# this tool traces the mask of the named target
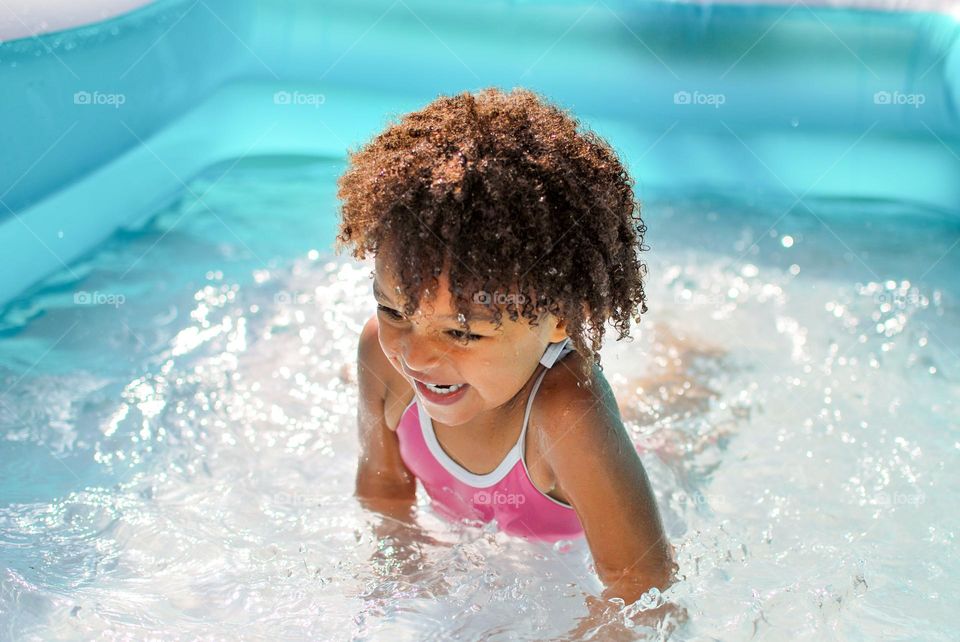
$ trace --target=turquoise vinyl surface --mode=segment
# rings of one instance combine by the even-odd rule
[[[809,8],[805,6],[694,5],[669,2],[441,2],[433,0],[324,2],[297,0],[164,0],[90,27],[0,43],[0,150],[0,245],[5,269],[0,277],[0,306],[101,243],[118,228],[135,224],[184,191],[186,182],[213,165],[241,157],[269,155],[339,158],[383,127],[389,118],[422,106],[437,96],[490,86],[533,88],[565,107],[610,141],[628,162],[642,198],[647,190],[788,196],[803,199],[879,200],[953,212],[960,209],[960,163],[957,104],[960,75],[957,20],[949,15]]]

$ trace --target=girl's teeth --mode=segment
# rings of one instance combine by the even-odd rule
[[[451,394],[455,392],[461,388],[465,384],[460,384],[452,385],[448,387],[439,387],[428,383],[423,384],[433,392],[441,394]]]

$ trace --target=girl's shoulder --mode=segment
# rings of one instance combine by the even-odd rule
[[[548,407],[566,398],[571,394],[578,395],[583,391],[590,391],[599,379],[604,379],[602,372],[593,363],[587,369],[586,358],[577,351],[571,351],[547,369],[542,379],[535,398],[535,406],[539,401],[541,407]]]
[[[612,413],[617,419],[609,423],[619,425],[619,408],[610,386],[599,367],[592,363],[586,368],[586,358],[578,352],[570,352],[544,374],[531,408],[530,421],[535,424],[539,443],[547,451],[553,448],[558,440],[562,439],[571,426],[587,416]]]
[[[570,480],[571,470],[578,469],[574,477],[589,478],[590,474],[585,470],[601,459],[613,436],[619,442],[623,431],[616,404],[605,378],[597,366],[591,363],[588,369],[583,356],[572,351],[545,372],[532,402],[529,419],[526,457],[528,468],[540,483],[539,487],[556,499],[571,504],[571,491],[576,492]],[[614,415],[603,401],[612,402]],[[582,465],[570,466],[569,461],[581,461]]]

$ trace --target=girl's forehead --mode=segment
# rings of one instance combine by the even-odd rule
[[[400,284],[400,280],[392,269],[384,264],[378,263],[372,273],[374,292],[382,294],[398,303],[403,297],[403,290]],[[449,296],[449,278],[447,272],[442,272],[438,277],[437,287],[425,286],[421,293],[420,299],[435,299],[437,294],[443,295],[445,293]]]
[[[449,280],[442,274],[435,292],[428,288],[421,293],[420,300],[421,304],[415,314],[422,316],[427,316],[439,321],[461,321],[460,316],[455,309],[453,297],[449,290]],[[399,308],[403,303],[403,297],[401,288],[388,272],[374,270],[373,291],[375,298]],[[484,305],[482,299],[471,304],[471,314],[465,319],[472,323],[493,322],[493,314],[491,309]]]
[[[513,292],[509,293],[477,291],[471,294],[469,304],[470,313],[467,319],[470,323],[489,323],[493,325],[494,310],[499,309],[501,313],[501,323],[506,324],[514,323],[507,312],[507,306],[513,304],[522,307],[527,299],[523,294]],[[449,270],[447,265],[437,277],[438,281],[435,287],[428,287],[420,292],[420,306],[415,314],[429,316],[440,321],[460,322],[459,316],[454,306],[454,299],[450,289]],[[376,254],[375,266],[372,273],[374,296],[398,309],[405,303],[405,297],[396,273],[384,252]],[[546,311],[540,311],[536,317],[541,318]]]
[[[378,285],[379,291],[396,303],[400,303],[403,297],[400,278],[394,268],[393,261],[397,260],[394,254],[386,251],[381,251],[376,254],[373,273],[375,285]],[[435,288],[427,286],[420,292],[420,298],[433,300],[434,305],[445,302],[449,297],[450,282],[449,277],[449,271],[445,265],[438,274],[438,282]],[[437,301],[437,294],[441,300]]]

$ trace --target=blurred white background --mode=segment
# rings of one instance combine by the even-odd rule
[[[0,0],[0,40],[10,40],[49,32],[62,30],[107,19],[147,4],[154,0]]]

